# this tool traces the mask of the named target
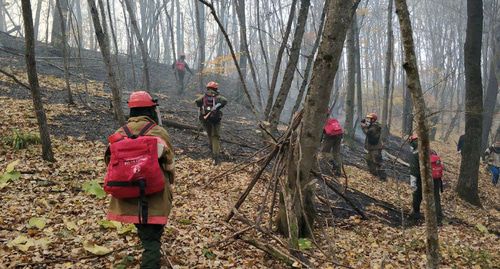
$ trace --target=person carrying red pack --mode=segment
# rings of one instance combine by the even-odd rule
[[[184,93],[184,81],[186,70],[192,75],[194,75],[192,71],[185,60],[185,55],[181,54],[179,58],[176,62],[172,64],[172,69],[176,69],[175,70],[180,86],[177,93],[182,94]]]
[[[331,153],[331,156],[333,164],[333,171],[336,176],[341,176],[342,167],[341,144],[343,136],[344,131],[341,125],[337,119],[332,117],[333,118],[328,118],[325,124],[323,129],[322,150],[320,150],[324,153]]]
[[[412,147],[412,154],[410,162],[410,185],[413,190],[412,199],[412,207],[413,211],[410,215],[410,220],[415,222],[421,219],[420,207],[422,200],[422,182],[420,174],[418,146],[418,136],[415,134],[409,137],[410,146]],[[438,224],[441,225],[443,217],[440,194],[443,190],[443,184],[442,180],[444,167],[439,156],[435,151],[431,150],[430,159],[434,186],[433,191]]]
[[[106,217],[110,220],[135,224],[144,250],[142,255],[141,268],[160,268],[161,252],[161,237],[172,207],[172,192],[171,185],[174,181],[174,151],[167,131],[157,124],[161,123],[157,107],[158,103],[146,91],[136,91],[131,94],[128,103],[130,114],[127,124],[119,128],[115,133],[108,137],[109,144],[105,154],[105,161],[107,168],[104,184],[104,190],[111,195],[110,207]]]

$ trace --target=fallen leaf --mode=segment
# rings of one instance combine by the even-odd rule
[[[46,226],[47,220],[43,218],[39,217],[32,217],[29,221],[27,227],[30,228],[35,227],[41,230]]]
[[[113,250],[106,247],[97,245],[89,241],[85,241],[83,244],[84,249],[89,252],[96,255],[100,256],[108,254]]]

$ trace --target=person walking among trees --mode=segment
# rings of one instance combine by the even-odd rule
[[[185,60],[185,55],[181,54],[174,64],[172,64],[172,69],[176,69],[175,70],[179,85],[178,91],[179,95],[184,93],[184,81],[186,70],[192,75],[194,75],[192,71]]]
[[[409,143],[412,149],[412,153],[410,161],[410,185],[413,191],[412,198],[412,212],[409,219],[414,223],[420,220],[421,218],[420,208],[422,200],[422,181],[420,173],[418,145],[418,136],[415,134],[409,138]],[[443,184],[442,179],[444,167],[437,153],[432,150],[430,156],[431,167],[434,186],[433,191],[438,224],[441,225],[443,217],[440,194],[443,190]]]
[[[377,121],[377,115],[374,113],[369,113],[366,118],[361,121],[361,127],[366,136],[365,141],[365,148],[368,152],[366,155],[366,159],[367,163],[370,173],[378,177],[382,180],[386,180],[386,174],[382,167],[382,153],[383,145],[381,137],[382,128]]]
[[[160,268],[161,252],[161,237],[172,207],[172,191],[171,186],[174,182],[174,150],[171,144],[169,136],[165,129],[158,125],[160,117],[157,108],[158,103],[146,91],[136,91],[131,94],[128,103],[130,114],[127,124],[120,128],[108,138],[109,144],[105,154],[105,162],[108,166],[103,189],[112,196],[107,217],[108,219],[125,223],[133,223],[137,227],[138,235],[141,241],[143,249],[141,268]]]
[[[222,114],[221,110],[227,103],[227,99],[219,94],[218,88],[219,86],[217,82],[211,81],[206,86],[206,91],[203,95],[196,99],[195,103],[199,109],[199,119],[203,127],[207,134],[214,164],[217,165],[220,163],[220,133]]]
[[[500,138],[497,138],[498,140],[488,148],[485,152],[485,158],[487,162],[490,173],[491,171],[492,179],[492,185],[497,186],[499,179],[500,173]]]
[[[323,129],[322,146],[322,153],[331,154],[332,163],[333,167],[333,171],[336,176],[341,176],[342,167],[341,144],[343,136],[344,131],[341,125],[337,119],[332,117],[333,118],[328,118],[325,124]]]

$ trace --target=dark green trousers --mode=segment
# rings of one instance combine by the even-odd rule
[[[150,224],[135,224],[138,230],[138,234],[142,244],[143,251],[140,269],[160,269],[161,253],[161,237],[164,229],[164,225]]]
[[[433,190],[435,203],[436,213],[438,222],[439,224],[442,220],[443,216],[442,212],[440,194],[442,181],[440,180],[433,180],[434,186]],[[413,213],[416,214],[420,215],[420,206],[423,198],[421,177],[417,177],[417,190],[414,191],[412,196],[413,196],[412,206],[413,208]]]

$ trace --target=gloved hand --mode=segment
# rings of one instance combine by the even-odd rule
[[[417,184],[417,178],[415,176],[411,175],[410,176],[410,186],[413,191],[416,191],[418,189]]]

